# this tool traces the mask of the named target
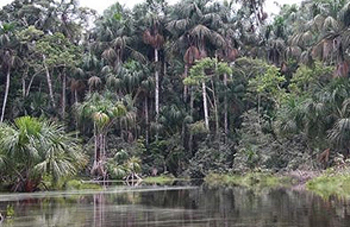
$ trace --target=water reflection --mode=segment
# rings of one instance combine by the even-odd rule
[[[212,227],[243,226],[266,227],[294,226],[341,227],[350,226],[350,202],[337,198],[331,198],[326,201],[311,193],[281,189],[254,191],[242,188],[213,188],[200,187],[196,188],[183,188],[179,189],[173,188],[139,188],[135,190],[126,190],[112,189],[95,193],[86,193],[80,194],[76,193],[66,194],[55,193],[12,196],[0,195],[0,210],[4,211],[9,203],[15,209],[15,217],[11,220],[5,220],[1,226],[9,226],[13,227],[22,226],[70,226],[83,227],[87,226],[106,227],[112,226],[129,227],[136,227],[140,226],[147,227],[155,226],[162,227],[171,227],[208,226]]]

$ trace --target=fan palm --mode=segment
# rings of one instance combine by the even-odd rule
[[[0,138],[1,149],[0,152],[3,158],[5,165],[3,170],[10,178],[14,186],[14,190],[20,190],[31,191],[35,190],[45,174],[53,176],[55,181],[59,180],[61,177],[74,175],[85,163],[86,159],[78,142],[70,133],[66,133],[63,126],[58,124],[41,119],[26,116],[15,119],[14,124],[9,124],[3,123],[0,127],[1,140]],[[19,182],[17,184],[13,182]]]

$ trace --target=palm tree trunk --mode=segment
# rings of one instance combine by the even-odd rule
[[[224,77],[225,94],[224,97],[224,126],[225,140],[225,142],[228,134],[228,109],[227,92],[226,93],[227,85],[227,75],[225,72]]]
[[[34,74],[30,80],[26,90],[25,97],[29,96],[29,93],[31,89],[31,87],[33,83],[34,79],[37,74]]]
[[[184,102],[188,101],[187,100],[188,86],[186,85],[184,85],[184,89],[183,94]],[[185,64],[184,73],[184,79],[187,78],[188,74],[188,64]]]
[[[43,62],[46,74],[47,81],[49,90],[49,94],[52,104],[52,105],[55,109],[56,105],[55,107],[55,102],[53,92],[52,83],[50,73],[48,68],[45,62],[46,58],[44,54],[43,57]]]
[[[202,88],[203,104],[204,111],[205,125],[206,128],[209,132],[209,116],[208,114],[207,99],[206,86],[204,81],[202,81]]]
[[[77,104],[79,101],[78,96],[78,92],[76,88],[74,91],[74,104]]]
[[[2,109],[0,122],[3,122],[5,113],[6,106],[9,92],[10,84],[10,66],[7,71],[6,80],[6,85],[4,97]]]
[[[154,49],[155,59],[155,68],[156,66],[155,75],[155,81],[156,85],[155,92],[155,102],[156,118],[156,122],[158,125],[159,115],[159,78],[158,65],[158,49],[156,48]],[[156,134],[156,139],[158,139],[158,130]]]
[[[22,77],[22,95],[24,99],[26,96],[26,84],[25,77]]]
[[[101,132],[99,135],[99,143],[100,147],[99,152],[100,150],[100,156],[99,161],[103,160],[101,161],[103,161],[104,157],[104,148],[103,139],[103,135]]]
[[[65,119],[66,103],[66,94],[67,80],[67,76],[65,72],[63,72],[62,79],[62,111],[61,115],[62,113],[62,117],[63,121]]]
[[[194,99],[194,95],[193,88],[190,88],[190,114],[193,119],[193,115]],[[191,131],[190,133],[189,140],[188,144],[189,142],[189,150],[190,154],[192,154],[193,146],[193,135]]]
[[[147,147],[148,147],[149,141],[149,119],[148,102],[148,98],[149,97],[145,96],[144,106],[145,116],[145,142]]]
[[[98,162],[98,158],[100,157],[98,157],[99,141],[99,137],[98,135],[96,123],[94,121],[94,161],[91,173],[93,174],[96,168]]]

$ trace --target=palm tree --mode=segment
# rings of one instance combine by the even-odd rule
[[[93,121],[94,127],[94,141],[95,139],[94,148],[94,162],[91,171],[92,174],[96,174],[100,176],[106,177],[106,171],[104,167],[106,160],[107,156],[106,151],[106,139],[108,131],[114,124],[118,118],[126,114],[126,108],[121,101],[115,102],[109,94],[107,93],[103,96],[97,93],[93,93],[86,96],[86,101],[80,104],[80,102],[77,106],[78,117],[83,118],[85,117]]]
[[[151,45],[154,50],[154,56],[155,78],[155,110],[156,114],[155,118],[156,124],[158,124],[159,116],[159,108],[160,110],[159,104],[160,84],[159,73],[160,75],[159,53],[160,49],[163,47],[165,40],[163,35],[162,26],[163,21],[165,16],[165,10],[166,4],[164,0],[152,0],[147,2],[146,7],[149,9],[147,14],[145,15],[144,19],[146,22],[147,29],[143,33],[143,40],[145,44]],[[156,138],[158,137],[158,133],[156,133]]]
[[[62,177],[67,176],[71,176],[77,173],[77,170],[84,166],[86,159],[82,152],[81,148],[78,144],[78,140],[73,137],[73,134],[65,132],[62,125],[42,119],[26,116],[15,119],[14,124],[1,123],[0,130],[1,137],[0,141],[1,147],[0,153],[4,158],[5,166],[3,170],[10,178],[14,191],[22,190],[25,191],[31,191],[35,190],[42,180],[42,178],[45,174],[53,177],[56,183]]]
[[[184,1],[174,6],[171,16],[171,19],[168,23],[166,28],[172,35],[175,40],[172,44],[172,50],[182,55],[185,65],[183,77],[186,78],[190,67],[194,64],[195,60],[201,59],[209,56],[211,50],[208,48],[209,44],[214,45],[216,48],[225,46],[225,41],[224,39],[217,30],[223,24],[223,20],[220,7],[210,7],[211,0],[198,0],[194,1]],[[187,100],[187,87],[185,84],[184,91],[184,99]]]

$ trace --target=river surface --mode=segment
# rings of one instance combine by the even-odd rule
[[[100,191],[79,191],[24,194],[0,194],[0,210],[4,213],[8,205],[13,207],[15,214],[12,219],[5,219],[0,226],[22,227],[26,226],[61,227],[71,226],[76,227],[154,227],[225,227],[229,226],[246,227],[282,227],[286,226],[295,227],[350,227],[350,204],[347,200],[336,198],[323,199],[309,192],[278,189],[251,190],[239,187],[225,188],[212,188],[204,186],[197,187],[171,186],[167,187],[153,186],[128,188],[119,186]]]

